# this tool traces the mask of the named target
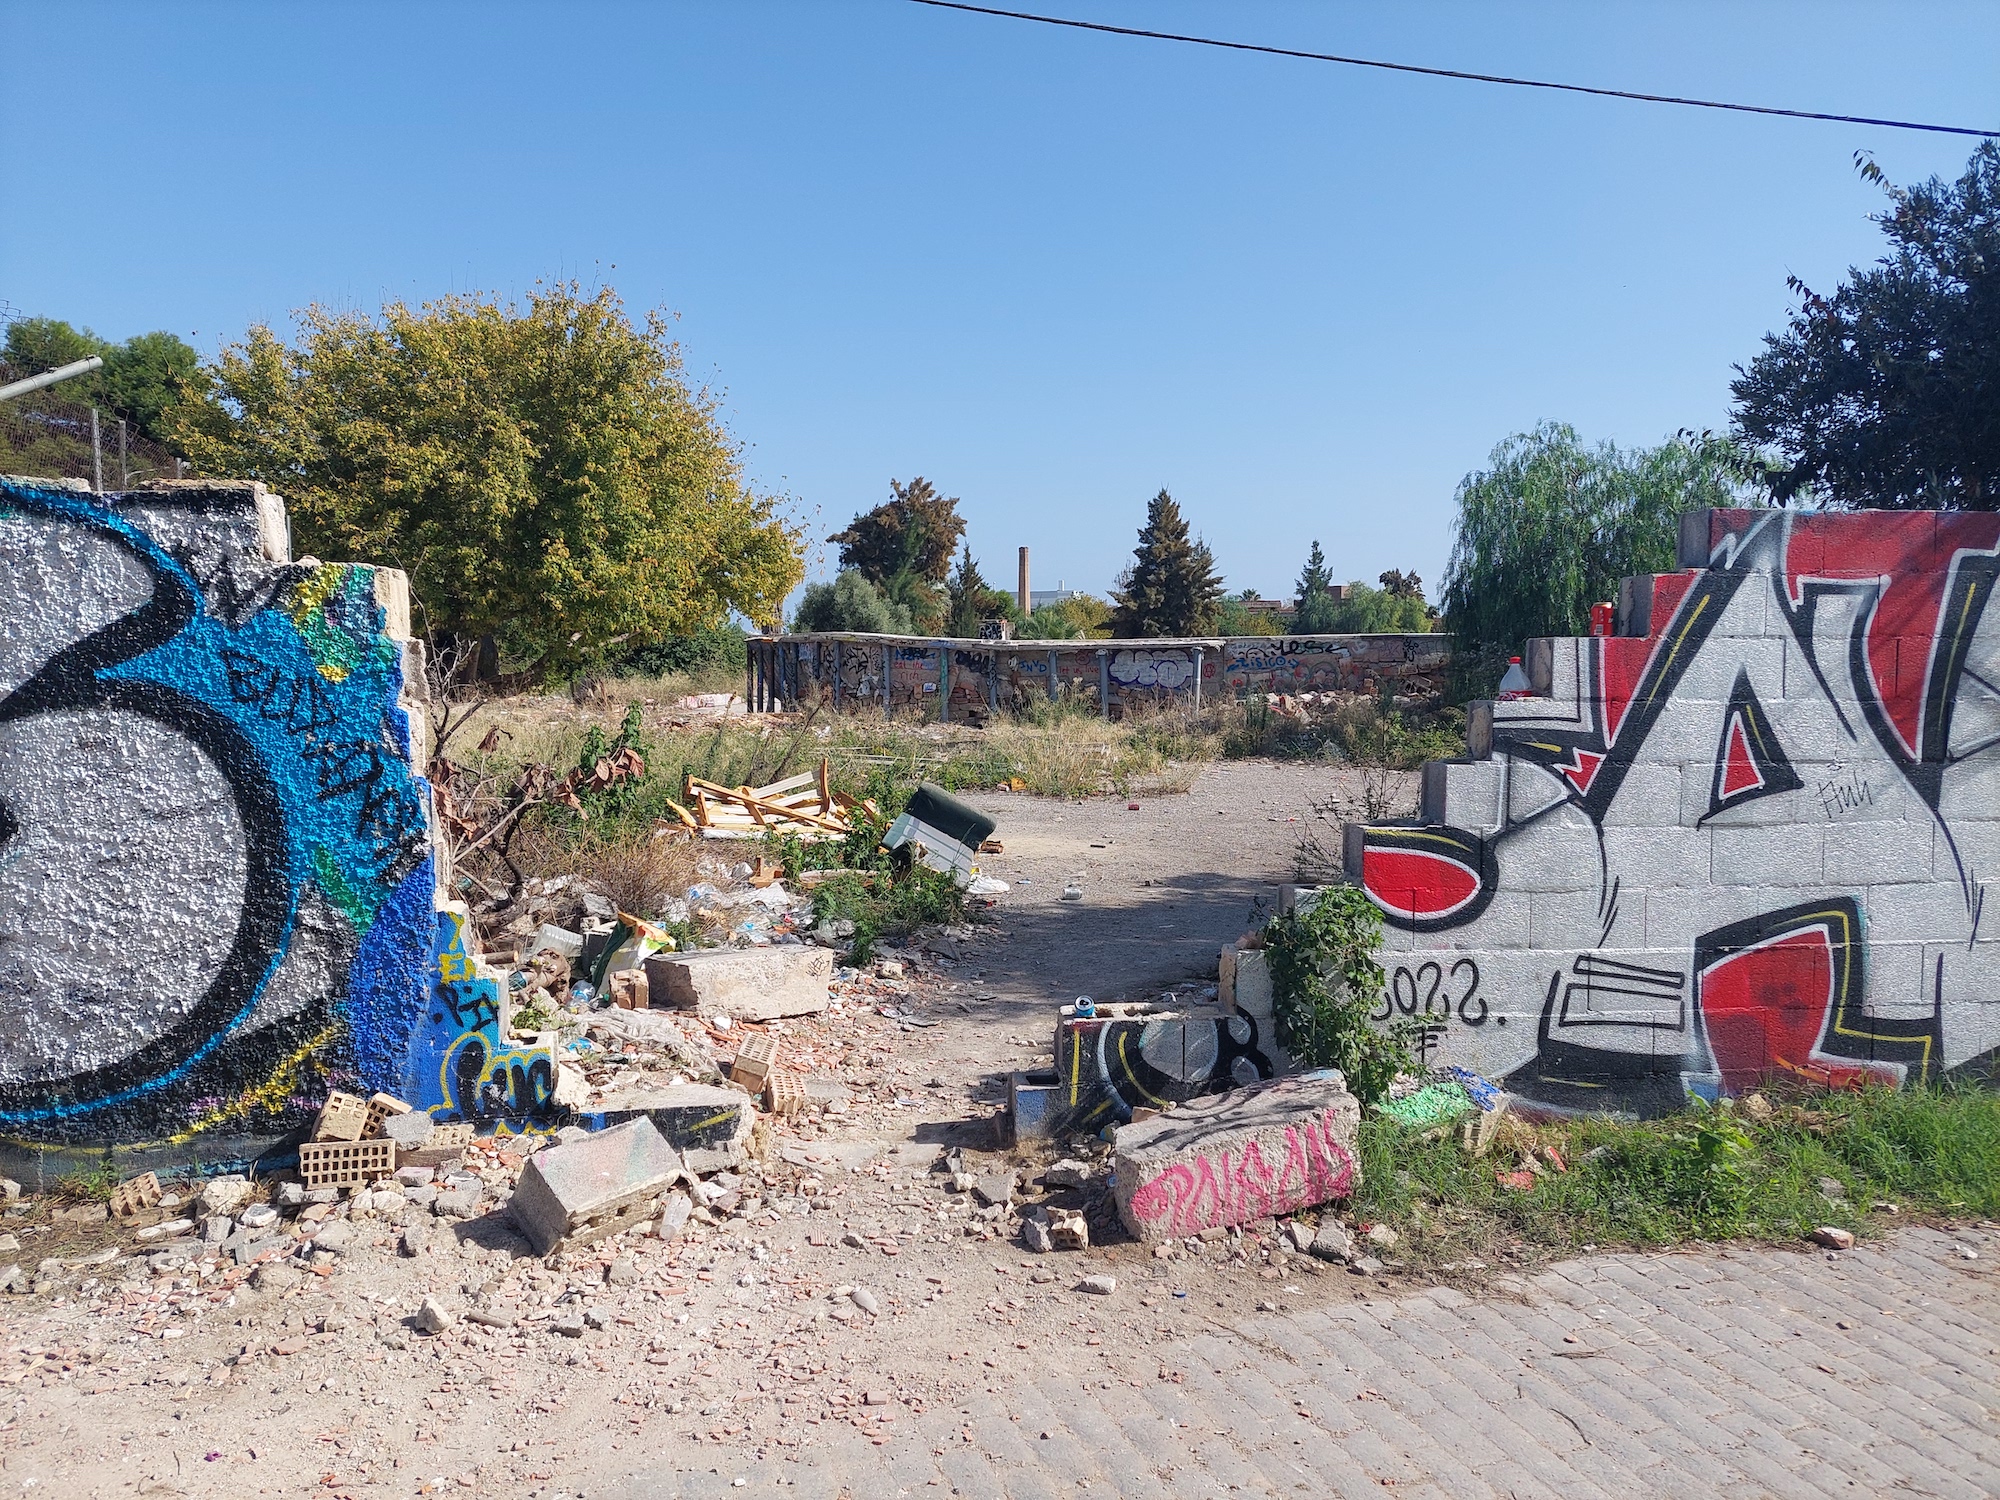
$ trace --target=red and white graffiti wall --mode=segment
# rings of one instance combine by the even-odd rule
[[[1381,1011],[1426,1018],[1425,1050],[1503,1080],[1518,1096],[1557,1108],[1666,1112],[1692,1097],[1735,1096],[1773,1077],[1840,1087],[1992,1072],[2000,1034],[2000,816],[2000,612],[1988,608],[2000,559],[2000,515],[1716,510],[1683,518],[1679,572],[1626,581],[1616,637],[1530,642],[1530,695],[1473,708],[1469,759],[1426,766],[1420,822],[1346,828],[1345,867],[1387,914],[1389,989]]]

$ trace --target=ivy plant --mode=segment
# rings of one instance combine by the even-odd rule
[[[1366,1106],[1382,1098],[1398,1073],[1417,1068],[1411,1045],[1421,1024],[1413,1020],[1373,1021],[1385,991],[1385,973],[1375,956],[1382,942],[1382,913],[1357,886],[1334,886],[1322,890],[1300,910],[1277,917],[1265,928],[1264,944],[1271,973],[1278,1038],[1294,1057],[1313,1067],[1340,1069],[1351,1092]]]

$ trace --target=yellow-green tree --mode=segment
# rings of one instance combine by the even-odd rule
[[[802,575],[802,541],[773,497],[754,493],[742,474],[740,451],[707,392],[690,387],[661,312],[635,327],[609,288],[588,296],[572,283],[540,286],[520,305],[467,294],[412,307],[392,302],[375,315],[313,307],[300,312],[295,343],[258,324],[208,371],[205,398],[173,409],[171,438],[201,474],[262,480],[285,496],[297,553],[389,563],[406,569],[433,631],[493,638],[546,673],[594,661],[616,642],[637,645],[715,624],[731,610],[770,623]]]

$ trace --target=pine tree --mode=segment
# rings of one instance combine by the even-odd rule
[[[1292,629],[1297,635],[1327,633],[1331,628],[1331,616],[1337,601],[1332,592],[1332,582],[1320,543],[1315,539],[1312,543],[1308,559],[1299,578]]]
[[[1113,635],[1120,638],[1177,637],[1203,634],[1214,628],[1222,587],[1211,550],[1205,543],[1191,540],[1188,525],[1170,494],[1164,488],[1149,502],[1147,523],[1141,530],[1128,577],[1114,596]]]
[[[989,595],[993,592],[981,573],[967,545],[963,549],[958,567],[947,583],[948,605],[946,633],[955,638],[977,638],[982,619],[989,617]]]

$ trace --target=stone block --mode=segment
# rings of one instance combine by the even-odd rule
[[[547,1255],[563,1242],[586,1243],[634,1225],[648,1216],[654,1201],[684,1174],[680,1155],[649,1119],[636,1119],[588,1137],[544,1149],[528,1160],[510,1204],[512,1218],[538,1254]]]
[[[1119,1128],[1115,1139],[1115,1203],[1126,1228],[1145,1243],[1184,1237],[1209,1228],[1238,1225],[1349,1196],[1362,1178],[1356,1141],[1361,1110],[1337,1071],[1323,1070],[1197,1099],[1151,1121]]]
[[[388,1116],[383,1120],[382,1135],[396,1145],[399,1158],[406,1152],[421,1149],[433,1133],[436,1126],[430,1115],[424,1112],[411,1110],[403,1113]]]
[[[694,1010],[704,1015],[723,1014],[738,1020],[759,1021],[818,1013],[826,1009],[834,964],[833,951],[821,947],[781,945],[763,948],[721,949],[655,957],[648,969],[658,988],[648,985],[654,1003]]]
[[[753,1102],[737,1089],[686,1083],[660,1088],[628,1089],[605,1098],[600,1105],[607,1119],[627,1122],[644,1116],[675,1151],[688,1174],[704,1174],[739,1166],[745,1158],[755,1115]]]

